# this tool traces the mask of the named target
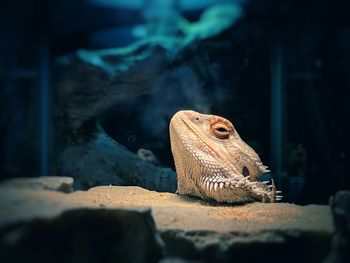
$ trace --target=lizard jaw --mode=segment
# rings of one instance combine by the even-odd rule
[[[268,185],[269,181],[259,182],[261,181],[256,181],[252,182],[248,180],[250,177],[241,177],[243,178],[236,177],[228,179],[222,179],[214,178],[210,176],[203,176],[201,180],[201,187],[209,198],[218,199],[218,198],[223,200],[221,201],[225,201],[225,196],[229,196],[233,190],[240,190],[250,192],[254,199],[258,200],[262,202],[274,202],[282,200],[282,195],[276,195],[282,192],[276,190],[276,188],[273,179],[271,181],[271,185]]]

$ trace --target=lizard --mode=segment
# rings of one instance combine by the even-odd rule
[[[268,167],[263,165],[258,154],[247,144],[242,140],[233,125],[230,121],[220,116],[203,114],[190,110],[183,110],[175,113],[170,122],[169,127],[171,149],[174,159],[178,182],[177,191],[178,195],[188,195],[198,197],[207,200],[213,200],[222,203],[241,203],[258,201],[263,202],[275,202],[281,200],[282,196],[278,195],[282,191],[277,191],[272,178],[270,182],[260,180],[261,174],[269,172]]]

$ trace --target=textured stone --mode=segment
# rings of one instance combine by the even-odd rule
[[[51,190],[58,191],[66,193],[72,192],[73,190],[73,178],[68,177],[56,176],[41,176],[43,177],[25,178],[26,177],[21,178],[17,178],[9,179],[5,181],[1,182],[0,187],[13,187],[17,188],[36,189]]]
[[[120,262],[155,262],[164,256],[163,243],[160,238],[149,210],[93,209],[76,209],[66,211],[60,215],[50,219],[41,219],[32,221],[14,228],[12,227],[2,230],[0,242],[0,255],[3,262],[23,262],[24,259],[27,262],[111,262],[115,261]]]
[[[102,128],[98,126],[86,143],[74,143],[61,152],[60,160],[59,164],[62,174],[69,175],[74,175],[74,189],[85,190],[97,185],[137,185],[149,189],[160,191],[175,192],[177,184],[176,174],[172,169],[154,166],[150,163],[143,160],[135,154],[131,152],[104,133]]]
[[[206,62],[200,60],[201,55],[197,53],[201,46],[217,50],[222,50],[222,42],[208,46],[207,40],[214,39],[229,30],[242,15],[242,9],[238,3],[227,3],[209,7],[197,22],[190,22],[180,17],[178,25],[174,25],[176,33],[167,35],[148,36],[125,47],[99,50],[80,50],[57,59],[54,66],[55,116],[54,115],[56,150],[54,164],[56,175],[75,177],[74,188],[83,190],[100,185],[136,185],[150,190],[176,192],[176,173],[170,169],[165,169],[146,162],[116,142],[101,129],[98,121],[104,113],[119,104],[145,94],[150,94],[158,90],[164,95],[169,87],[178,91],[180,86],[186,87],[186,96],[191,105],[209,105],[203,97],[204,75]],[[159,118],[159,111],[167,119],[168,105],[164,111],[151,103],[158,113],[149,112],[144,108],[146,118],[139,118],[153,124],[162,135],[167,131],[167,121]],[[171,97],[169,103],[173,104],[175,98]],[[183,102],[181,97],[177,96],[179,101]],[[118,123],[118,127],[122,127],[122,123]],[[190,84],[191,92],[187,91]],[[127,118],[130,114],[124,114]],[[153,123],[157,118],[157,124]],[[141,129],[143,123],[139,123]]]
[[[331,250],[325,262],[327,263],[336,262],[350,262],[350,191],[338,191],[335,196],[330,199],[330,204],[332,211],[332,215],[335,229],[331,245]]]
[[[4,188],[0,188],[0,229],[6,229],[19,223],[30,222],[34,219],[49,219],[54,220],[65,211],[85,208],[110,210],[123,208],[136,209],[150,207],[154,218],[155,224],[165,243],[166,251],[166,257],[164,262],[186,262],[184,260],[210,262],[222,262],[252,260],[259,258],[269,258],[269,261],[278,262],[282,260],[286,262],[292,262],[296,260],[300,262],[319,262],[327,255],[333,230],[332,219],[329,206],[314,205],[302,206],[285,203],[254,203],[238,206],[218,205],[187,197],[182,197],[175,194],[154,192],[137,187],[104,186],[92,188],[88,191],[79,191],[68,194],[53,191]]]

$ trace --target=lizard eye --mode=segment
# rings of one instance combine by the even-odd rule
[[[197,116],[194,120],[195,122],[199,122],[200,120],[199,116],[198,118]]]
[[[223,123],[216,123],[211,126],[211,131],[214,136],[219,139],[228,139],[230,135],[230,131],[228,126]]]

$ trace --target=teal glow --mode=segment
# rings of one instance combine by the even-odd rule
[[[130,9],[142,9],[146,2],[151,2],[148,0],[89,0],[90,3],[96,5],[103,6],[116,7]],[[237,3],[242,3],[246,1],[238,0],[179,0],[177,1],[182,11],[183,10],[188,10],[203,9],[211,5],[222,3],[232,2]],[[162,2],[165,2],[169,0],[167,0],[162,0]]]

